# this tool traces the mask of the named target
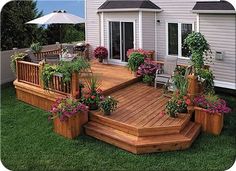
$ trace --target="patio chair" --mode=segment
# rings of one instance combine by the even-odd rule
[[[60,59],[59,56],[59,54],[49,54],[45,55],[45,62],[49,64],[58,64]]]
[[[171,78],[175,69],[177,65],[177,57],[166,57],[164,62],[164,66],[160,69],[156,71],[155,84],[155,88],[157,88],[157,84],[161,84],[164,85],[165,90],[169,88],[172,89],[173,89],[173,87],[171,83]]]

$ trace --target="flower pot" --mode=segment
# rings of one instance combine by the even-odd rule
[[[60,120],[59,117],[58,117],[53,120],[54,126],[54,132],[67,138],[73,139],[82,133],[82,126],[86,123],[88,122],[88,112],[80,112],[68,118],[67,120],[63,121]]]
[[[111,111],[104,111],[104,115],[111,115]]]
[[[216,135],[218,135],[220,134],[223,127],[223,114],[217,113],[210,113],[205,110],[205,109],[198,107],[194,107],[195,113],[195,122],[201,124],[202,128],[202,131]]]
[[[97,106],[99,105],[95,103],[93,104],[89,104],[88,107],[89,105],[89,110],[96,110],[100,107]]]
[[[102,63],[103,62],[103,58],[98,58],[99,62]]]

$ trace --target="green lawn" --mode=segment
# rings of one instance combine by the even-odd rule
[[[167,152],[143,155],[135,155],[85,135],[79,137],[75,140],[69,140],[57,135],[52,132],[52,124],[47,119],[48,113],[16,100],[14,88],[11,87],[2,89],[1,124],[1,158],[2,162],[8,169],[15,170],[205,170],[225,170],[232,166],[235,159],[236,151],[235,133],[236,127],[236,98],[227,96],[227,100],[234,109],[232,113],[225,116],[225,126],[221,135],[217,137],[202,133],[193,144],[190,149],[183,151]]]

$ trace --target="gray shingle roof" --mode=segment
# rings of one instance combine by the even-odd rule
[[[100,6],[99,9],[118,9],[133,8],[137,8],[154,9],[162,9],[149,0],[108,0]]]
[[[205,1],[201,2],[197,2],[193,8],[193,10],[235,10],[233,6],[233,5],[226,1]]]

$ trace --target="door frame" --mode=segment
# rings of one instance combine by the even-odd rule
[[[106,26],[107,24],[106,30],[107,28],[107,39],[108,55],[108,59],[109,63],[119,65],[127,65],[127,62],[122,62],[122,57],[120,57],[120,60],[115,59],[111,59],[110,52],[110,32],[109,23],[112,22],[119,22],[120,24],[120,54],[124,55],[122,53],[122,35],[121,37],[122,29],[122,24],[120,23],[125,22],[129,22],[133,23],[133,39],[134,37],[133,46],[135,50],[136,46],[136,22],[135,20],[131,20],[117,19],[107,19]]]

